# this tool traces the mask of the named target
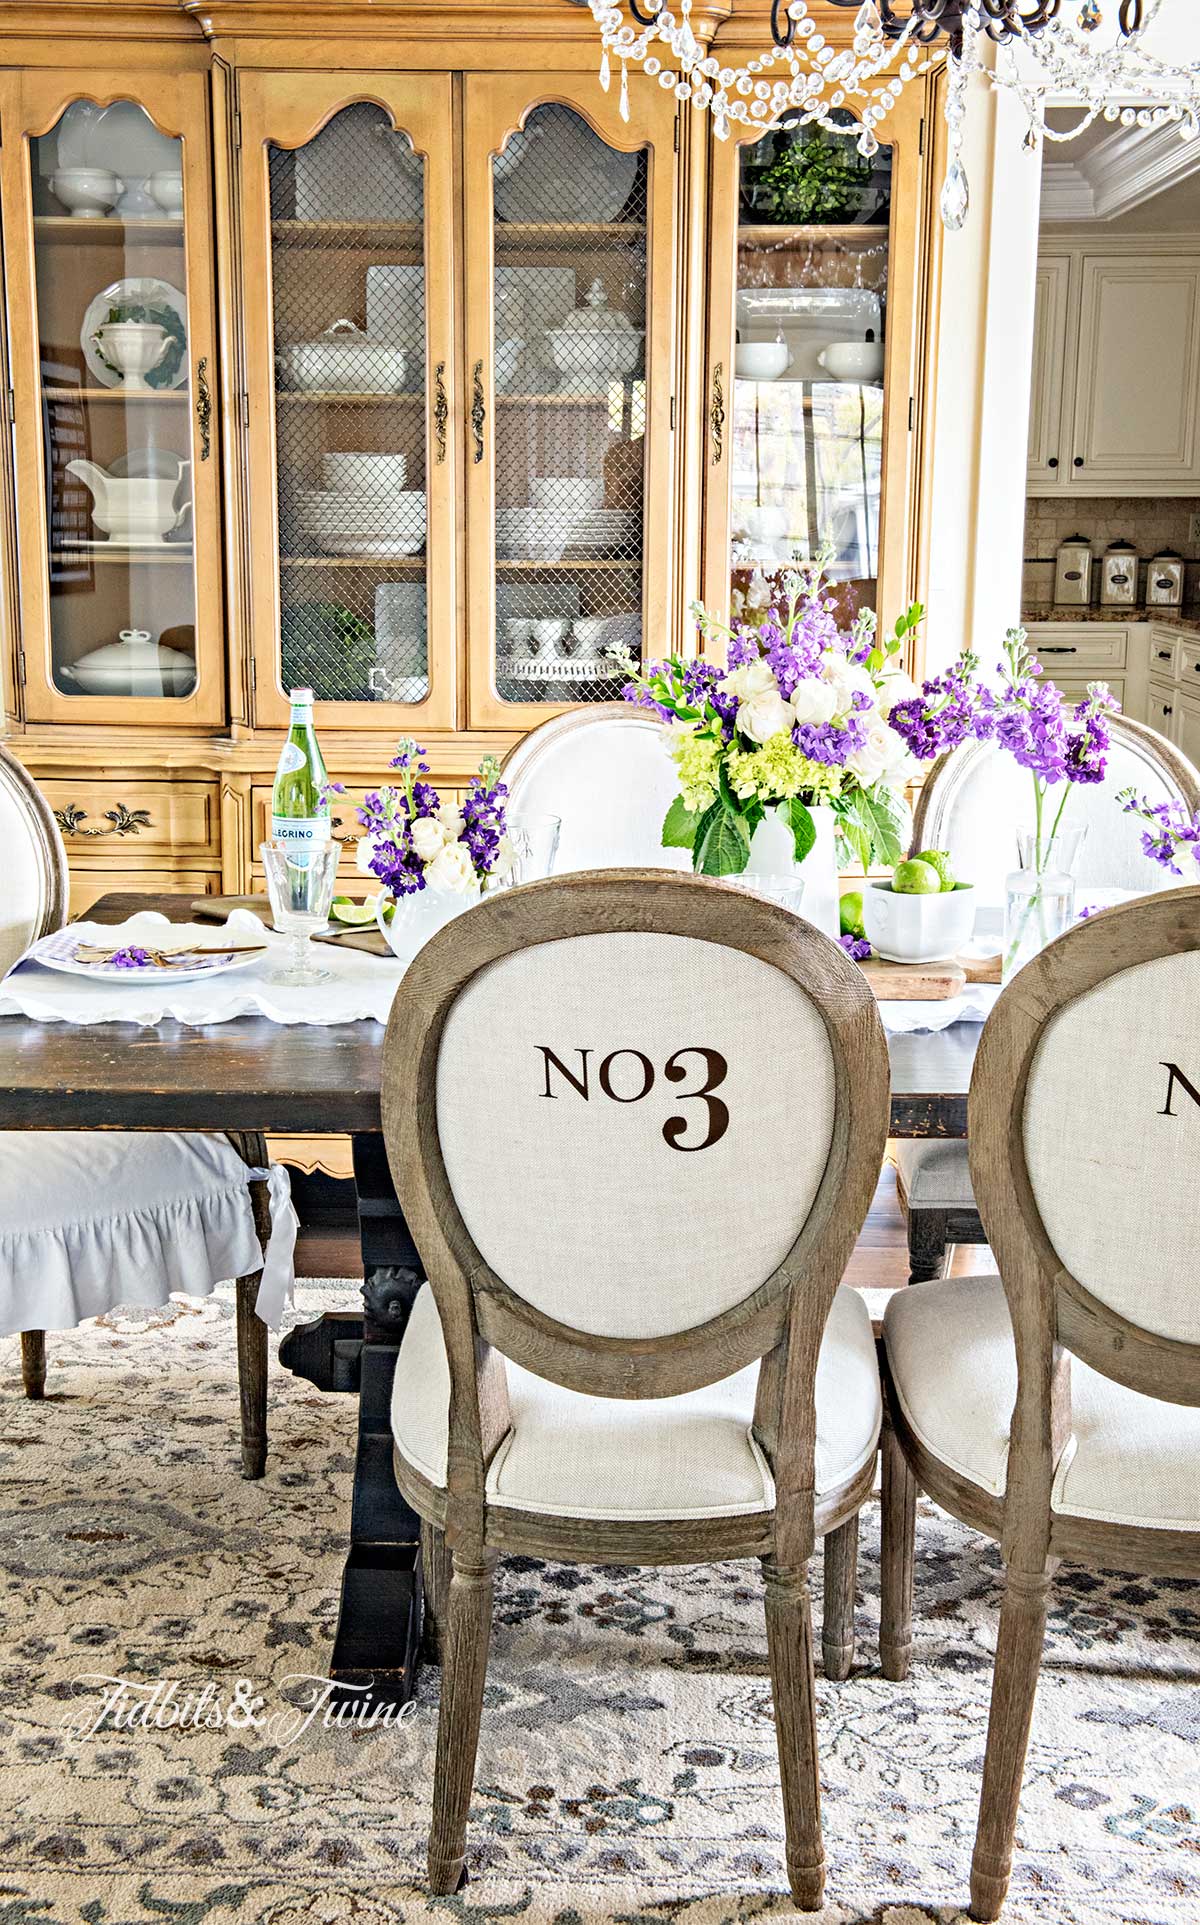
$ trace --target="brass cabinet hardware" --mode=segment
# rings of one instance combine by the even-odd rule
[[[200,460],[207,461],[211,456],[211,435],[212,401],[207,372],[208,364],[207,357],[200,357],[196,369],[196,390],[195,411],[200,440]]]
[[[104,820],[111,825],[107,828],[87,828],[80,826],[87,820],[87,811],[72,803],[54,811],[56,821],[65,836],[92,839],[114,836],[122,837],[136,834],[151,827],[150,811],[143,809],[130,810],[122,803],[117,803],[114,808],[104,813]]]
[[[436,460],[439,466],[445,462],[447,448],[447,432],[449,416],[449,408],[445,383],[445,361],[440,361],[435,368],[435,400],[433,413],[434,431],[436,446]]]
[[[724,362],[719,362],[714,366],[710,410],[710,427],[713,465],[719,465],[723,459],[726,412],[724,386]]]
[[[471,424],[475,447],[473,460],[477,464],[481,463],[484,456],[484,428],[486,417],[483,378],[483,360],[477,360],[473,369],[473,399],[471,413]]]

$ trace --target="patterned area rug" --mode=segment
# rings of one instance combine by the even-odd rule
[[[435,1914],[537,1925],[713,1925],[796,1916],[787,1897],[758,1569],[748,1565],[644,1573],[513,1560],[502,1566],[472,1827],[472,1881],[459,1899],[428,1900],[422,1886],[438,1677],[426,1671],[413,1715],[390,1727],[304,1725],[303,1710],[330,1648],[351,1483],[354,1407],[273,1370],[269,1475],[253,1486],[236,1474],[233,1306],[224,1294],[53,1338],[47,1404],[21,1401],[16,1342],[0,1344],[0,1925],[394,1924]],[[1198,1587],[1069,1571],[1059,1583],[1027,1777],[1010,1919],[1046,1925],[1192,1925],[1200,1915]],[[996,1552],[927,1506],[919,1521],[917,1661],[906,1686],[887,1685],[877,1670],[878,1526],[864,1518],[858,1663],[845,1684],[818,1683],[830,1902],[824,1925],[948,1925],[963,1918],[999,1592]],[[102,1708],[91,1674],[133,1681],[128,1705],[145,1705],[155,1680],[177,1687],[134,1727],[78,1735]],[[316,1285],[300,1294],[306,1316],[333,1300]]]

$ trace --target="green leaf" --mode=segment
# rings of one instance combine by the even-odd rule
[[[793,835],[794,855],[797,863],[802,862],[814,846],[816,839],[816,829],[810,811],[798,798],[789,798],[779,805],[777,812],[780,819],[786,823]]]
[[[910,825],[909,811],[903,800],[881,785],[870,791],[861,791],[847,799],[841,822],[842,832],[852,843],[865,870],[874,863],[891,868],[901,859],[908,837]]]
[[[745,870],[749,858],[750,838],[746,825],[741,816],[717,805],[717,810],[696,852],[695,866],[699,873],[713,877],[740,873]]]
[[[718,800],[712,803],[700,816],[696,824],[693,841],[691,847],[692,851],[693,869],[695,873],[703,873],[702,866],[703,847],[707,832],[721,812],[723,804]]]
[[[669,808],[662,827],[661,843],[664,848],[683,848],[690,849],[694,847],[697,826],[702,817],[700,812],[691,812],[686,808],[682,796],[677,796]]]

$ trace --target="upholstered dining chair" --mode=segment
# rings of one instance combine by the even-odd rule
[[[220,1279],[235,1277],[243,1474],[259,1478],[266,1464],[267,1330],[255,1314],[255,1297],[272,1220],[265,1181],[251,1179],[251,1170],[266,1168],[262,1137],[107,1131],[55,1132],[0,1131],[0,1336],[21,1332],[22,1374],[26,1397],[42,1399],[46,1380],[46,1331],[68,1328],[122,1304],[158,1305],[174,1291],[206,1295]],[[5,888],[0,901],[0,978],[31,943],[66,920],[68,876],[65,848],[51,809],[23,766],[0,745],[0,842],[5,852]]]
[[[832,942],[784,909],[718,882],[616,869],[538,882],[487,902],[421,951],[392,1010],[383,1056],[383,1126],[392,1173],[427,1272],[399,1351],[392,1412],[397,1482],[420,1514],[428,1606],[437,1616],[443,1669],[428,1877],[437,1893],[459,1887],[485,1680],[495,1560],[503,1552],[644,1566],[753,1557],[761,1560],[792,1893],[803,1909],[819,1907],[823,1884],[808,1566],[816,1535],[853,1529],[871,1485],[880,1408],[870,1320],[862,1297],[839,1283],[875,1187],[887,1126],[890,1075],[881,1024],[865,980]]]
[[[1053,1573],[1059,1561],[1140,1573],[1200,1578],[1200,1294],[1196,1282],[1195,1195],[1200,1166],[1200,887],[1125,904],[1065,935],[1032,961],[1001,997],[982,1034],[969,1097],[970,1172],[1000,1276],[931,1281],[893,1294],[884,1317],[884,1357],[890,1425],[884,1442],[882,1656],[887,1676],[903,1677],[911,1644],[913,1511],[917,1485],[959,1520],[1000,1541],[1005,1577],[971,1886],[972,1916],[995,1920],[1004,1902]]]
[[[1030,775],[992,744],[969,743],[943,756],[933,765],[916,809],[912,848],[948,848],[957,874],[975,883],[981,908],[1001,926],[1005,878],[1016,862],[1014,826],[1030,817]],[[1140,826],[1125,816],[1115,798],[1130,786],[1153,801],[1181,799],[1191,811],[1200,808],[1200,774],[1173,745],[1151,728],[1121,715],[1111,720],[1112,746],[1103,783],[1074,786],[1065,821],[1088,827],[1078,866],[1077,904],[1086,907],[1088,889],[1125,889],[1149,895],[1172,887],[1176,879],[1141,851]],[[949,1244],[986,1241],[972,1194],[966,1143],[909,1140],[896,1145],[897,1192],[906,1219],[911,1282],[925,1281],[942,1274]]]
[[[678,788],[674,768],[663,746],[661,722],[656,716],[622,702],[596,704],[549,720],[530,732],[513,749],[502,766],[512,812],[547,812],[560,816],[562,825],[555,867],[557,874],[606,867],[636,865],[687,871],[692,867],[688,851],[662,848],[660,827]]]

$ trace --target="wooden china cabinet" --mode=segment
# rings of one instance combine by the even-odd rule
[[[0,477],[6,739],[48,792],[67,841],[76,911],[110,887],[167,887],[206,893],[262,888],[259,857],[289,685],[310,682],[328,767],[349,789],[340,824],[351,864],[355,797],[378,780],[400,734],[418,737],[443,788],[460,789],[479,762],[564,705],[614,696],[611,644],[648,656],[694,643],[687,609],[698,593],[718,606],[790,545],[833,544],[836,576],[891,618],[918,589],[923,314],[935,241],[919,85],[907,92],[873,164],[833,159],[845,204],[787,200],[807,131],[720,143],[704,117],[641,74],[629,74],[629,120],[599,83],[592,16],[574,0],[64,0],[52,13],[18,2],[6,7],[0,130],[6,437]],[[755,52],[770,6],[713,0],[692,15],[719,55]],[[751,350],[786,349],[787,365],[768,379]],[[845,41],[853,16],[829,7],[823,30]]]

